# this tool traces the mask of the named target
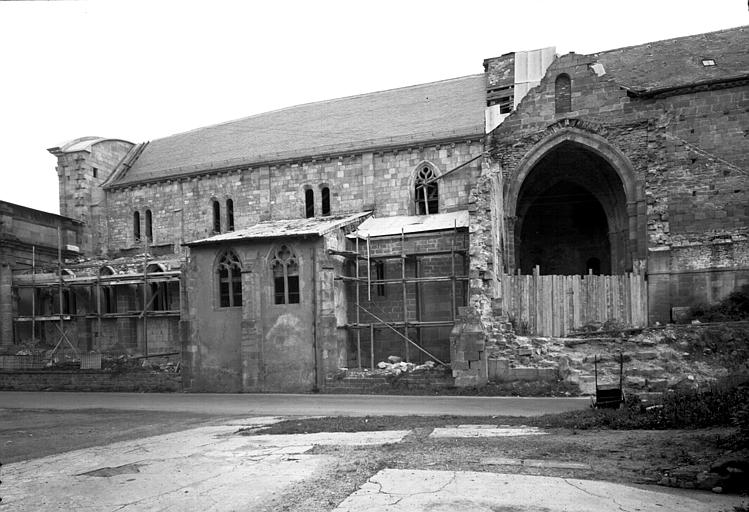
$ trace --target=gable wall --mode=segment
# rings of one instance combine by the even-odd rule
[[[611,73],[598,77],[591,68],[592,58],[572,54],[561,57],[553,63],[540,86],[529,92],[518,107],[489,138],[493,159],[487,167],[503,176],[504,204],[509,203],[508,190],[520,185],[518,174],[522,162],[535,146],[562,130],[575,130],[600,136],[631,163],[637,186],[636,197],[629,197],[631,213],[637,219],[635,229],[637,252],[650,274],[651,300],[651,321],[670,321],[670,308],[717,300],[749,280],[749,270],[746,265],[746,241],[749,236],[749,197],[748,190],[749,154],[745,151],[749,129],[749,85],[716,90],[698,90],[661,98],[633,98],[615,83]],[[572,112],[556,115],[554,104],[554,81],[560,72],[569,73],[572,84]],[[492,248],[492,237],[498,226],[482,208],[478,208],[471,223],[482,227],[472,243]],[[495,270],[491,259],[475,258],[474,271]],[[476,190],[480,204],[491,204],[489,197],[482,199],[482,194],[491,194],[492,187],[479,184]],[[505,211],[507,225],[512,226],[515,211]],[[488,277],[483,286],[486,295],[494,287]],[[508,252],[513,253],[513,238],[510,234]]]

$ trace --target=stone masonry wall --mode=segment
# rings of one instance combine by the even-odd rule
[[[599,78],[590,68],[591,58],[569,54],[555,61],[541,85],[525,97],[517,109],[493,134],[492,152],[509,183],[513,179],[522,160],[534,146],[565,126],[572,126],[601,136],[631,162],[638,184],[644,188],[647,204],[647,247],[652,247],[701,242],[717,237],[744,240],[749,232],[749,192],[746,188],[749,157],[744,149],[749,118],[746,108],[749,101],[749,86],[709,91],[702,91],[659,99],[630,98],[607,74]],[[557,115],[554,110],[554,78],[563,71],[572,77],[572,112]],[[561,124],[568,119],[576,121],[569,125]]]
[[[691,300],[718,299],[731,291],[726,283],[739,279],[737,272],[745,272],[746,241],[749,237],[749,198],[746,184],[749,156],[745,150],[749,112],[749,86],[744,85],[720,90],[703,89],[671,96],[648,98],[631,97],[608,75],[599,76],[593,71],[593,57],[571,54],[559,58],[553,63],[539,86],[529,92],[515,111],[491,135],[488,145],[491,155],[487,173],[502,183],[504,205],[490,205],[496,192],[487,179],[480,179],[472,194],[472,232],[471,302],[484,312],[483,319],[491,315],[493,298],[499,299],[491,280],[492,261],[497,255],[491,233],[497,231],[497,208],[503,209],[507,225],[506,258],[511,261],[514,252],[512,227],[515,211],[507,211],[510,191],[519,191],[523,178],[518,173],[535,149],[562,133],[579,134],[594,142],[590,149],[620,155],[629,165],[629,179],[635,183],[627,199],[630,230],[629,241],[638,262],[646,262],[649,269],[667,273],[665,279],[652,278],[651,303],[665,300],[665,309],[671,304],[661,288],[670,286],[670,275],[683,271],[705,271],[715,268],[733,272],[729,279],[715,279],[719,290],[699,291]],[[554,80],[562,71],[570,76],[572,85],[572,111],[565,113],[555,113]],[[682,255],[657,263],[656,254],[663,251]],[[682,248],[691,248],[687,257]]]
[[[155,372],[130,372],[116,373],[107,371],[85,370],[52,371],[48,370],[0,371],[0,390],[9,391],[85,391],[108,392],[182,392],[181,376],[179,373]]]
[[[104,195],[101,185],[107,180],[116,166],[132,147],[131,143],[118,140],[105,140],[93,145],[89,150],[58,154],[57,171],[58,175],[60,210],[61,214],[81,221],[86,224],[79,247],[87,254],[98,253],[106,243],[106,225]]]
[[[109,234],[108,246],[110,253],[137,246],[133,232],[133,212],[151,210],[153,219],[153,245],[173,244],[207,237],[213,235],[212,200],[217,199],[221,203],[222,231],[226,229],[226,199],[233,199],[235,228],[240,229],[251,226],[260,221],[272,219],[299,218],[304,216],[304,187],[309,186],[315,191],[315,211],[318,216],[321,211],[321,187],[329,186],[332,214],[372,209],[379,216],[413,214],[413,175],[419,163],[430,162],[443,174],[481,153],[484,146],[478,141],[458,141],[453,144],[434,145],[373,153],[365,153],[282,164],[278,166],[262,166],[109,190],[107,199]],[[480,167],[477,161],[439,182],[440,212],[454,211],[465,207],[471,185]]]
[[[406,287],[406,317],[408,321],[435,321],[450,320],[452,284],[448,281],[425,283],[409,283]],[[468,244],[468,234],[464,231],[452,232],[413,234],[405,236],[405,253],[456,250],[455,261],[455,271],[457,276],[465,276],[467,271],[466,251]],[[365,282],[360,284],[359,301],[362,306],[386,322],[402,322],[404,315],[402,283],[372,284],[369,295]],[[413,362],[421,362],[431,358],[412,346],[406,347],[407,342],[388,328],[376,328],[375,333],[375,363],[386,361],[388,356],[394,355]],[[452,270],[451,254],[443,254],[434,256],[407,257],[405,272],[407,278],[420,277],[449,276]],[[442,361],[447,362],[450,356],[448,339],[450,327],[425,327],[420,329],[410,328],[407,335]],[[402,249],[400,236],[374,238],[370,240],[370,254],[373,258],[384,255],[400,254]],[[377,280],[376,261],[384,263],[384,279],[401,279],[402,271],[400,258],[380,260],[372,259],[370,274],[371,280]],[[365,368],[370,366],[370,331],[366,328],[361,330],[362,364]],[[353,299],[349,301],[348,319],[352,322],[356,320],[355,283],[348,283],[348,294]],[[456,306],[465,306],[465,281],[456,281]],[[356,334],[352,329],[348,366],[356,366]],[[379,322],[366,312],[360,310],[360,323]],[[360,277],[367,279],[366,260],[360,263]],[[360,241],[359,252],[366,255],[366,242]],[[349,269],[350,275],[356,275],[353,263]]]

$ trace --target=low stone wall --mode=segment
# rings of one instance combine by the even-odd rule
[[[0,371],[0,390],[9,391],[91,391],[114,392],[182,392],[182,381],[181,374],[170,372],[152,372],[146,371],[124,372],[99,371],[94,370],[27,370],[23,371]]]
[[[449,371],[442,372],[436,371],[402,374],[397,376],[393,375],[389,376],[351,370],[348,375],[342,378],[328,377],[323,388],[323,393],[340,394],[350,393],[355,394],[391,393],[406,392],[410,390],[434,390],[454,387],[454,380]]]
[[[512,382],[517,381],[540,382],[553,382],[560,379],[559,371],[557,367],[511,367],[509,359],[488,359],[488,369],[489,381],[498,382]]]

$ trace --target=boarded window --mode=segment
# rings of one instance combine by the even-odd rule
[[[327,216],[331,214],[330,201],[330,191],[328,187],[323,187],[321,190],[322,212],[322,216]]]
[[[213,230],[216,234],[221,232],[221,222],[220,203],[215,199],[212,204],[213,220]]]
[[[557,114],[571,112],[571,82],[570,77],[566,74],[561,74],[556,78],[555,85],[555,108]]]
[[[297,258],[291,249],[287,245],[282,245],[276,252],[272,261],[272,266],[274,293],[274,304],[296,304],[300,302],[299,268]]]
[[[227,227],[227,231],[234,231],[234,218],[233,199],[226,199],[226,207]]]
[[[305,191],[305,214],[306,218],[311,218],[315,216],[314,209],[314,190],[307,188]]]
[[[425,215],[438,213],[439,205],[439,198],[437,178],[435,171],[430,166],[423,166],[418,169],[415,182],[414,198],[416,205],[415,212],[419,215]]]
[[[219,302],[220,307],[236,307],[242,305],[242,297],[241,266],[238,258],[232,251],[226,251],[219,261],[217,270]]]

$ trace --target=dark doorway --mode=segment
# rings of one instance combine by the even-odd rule
[[[586,274],[588,269],[587,262],[592,259],[598,259],[597,273],[609,274],[611,270],[607,220],[602,207],[596,198],[581,186],[567,182],[562,182],[553,186],[537,197],[528,210],[522,223],[520,255],[521,271],[525,273],[532,273],[534,267],[538,265],[542,274]]]
[[[548,152],[530,171],[523,182],[518,194],[515,224],[515,263],[522,273],[529,274],[539,265],[541,274],[608,274],[625,272],[632,263],[627,251],[628,233],[628,221],[624,188],[621,180],[615,170],[601,157],[577,143],[564,142]]]

